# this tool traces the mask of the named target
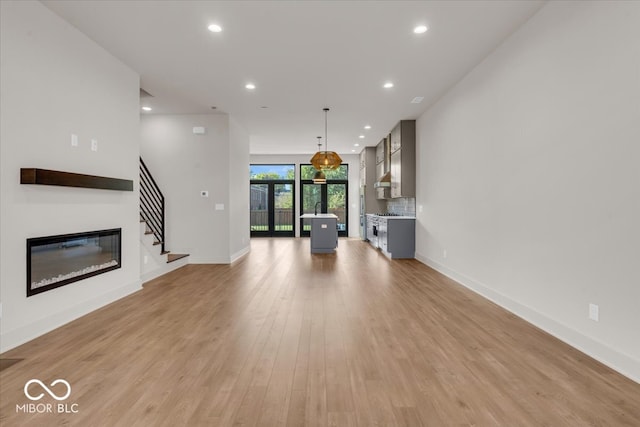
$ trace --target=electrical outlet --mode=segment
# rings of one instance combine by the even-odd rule
[[[98,150],[98,140],[96,139],[91,139],[91,151],[97,152]]]
[[[447,249],[443,250],[443,258],[445,258],[446,260],[447,256],[447,250],[445,250]]]
[[[200,196],[205,198],[208,197],[209,197],[209,192],[205,190],[203,190],[200,192]]]
[[[71,146],[74,147],[78,147],[79,143],[78,140],[78,136],[75,134],[71,134]]]
[[[146,254],[143,258],[144,262],[144,264],[148,264],[148,257]]]
[[[597,322],[599,321],[599,306],[595,304],[589,304],[589,319],[590,319]]]

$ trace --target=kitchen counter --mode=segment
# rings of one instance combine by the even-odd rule
[[[310,245],[311,253],[334,253],[338,244],[338,235],[337,224],[338,218],[335,214],[323,213],[317,214],[304,214],[299,217],[302,219],[311,220],[311,232]]]
[[[384,218],[388,220],[407,219],[413,220],[417,219],[413,216],[381,216],[379,217]]]
[[[411,219],[415,220],[417,218],[414,216],[394,215],[390,215],[370,214],[366,214],[366,216],[379,218],[384,219]]]
[[[367,237],[371,245],[376,248],[381,250],[384,255],[392,259],[401,258],[415,258],[415,216],[406,216],[367,214]]]

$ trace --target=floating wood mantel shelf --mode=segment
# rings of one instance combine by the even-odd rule
[[[88,188],[127,191],[133,191],[133,181],[131,180],[89,175],[35,168],[21,168],[20,184],[33,184]]]

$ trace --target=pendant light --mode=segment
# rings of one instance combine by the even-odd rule
[[[326,177],[323,171],[321,170],[317,170],[314,175],[312,179],[314,184],[326,184]],[[321,148],[321,137],[319,136],[317,137],[318,141],[318,152],[320,152]]]
[[[338,154],[332,151],[327,151],[327,114],[330,108],[324,108],[323,110],[325,113],[325,150],[321,152],[319,148],[319,150],[310,160],[312,164],[318,171],[331,170],[337,169],[341,164],[342,160]]]

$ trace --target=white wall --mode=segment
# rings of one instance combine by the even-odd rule
[[[246,252],[248,237],[246,232],[237,234],[239,230],[249,228],[249,212],[231,218],[232,214],[238,214],[240,201],[230,191],[245,191],[246,197],[242,207],[246,209],[248,197],[248,184],[232,182],[242,174],[248,181],[248,139],[240,127],[234,124],[231,133],[228,114],[209,114],[205,115],[144,115],[141,119],[141,155],[164,194],[166,203],[166,249],[176,253],[189,253],[189,263],[230,263],[232,255]],[[207,129],[204,135],[193,134],[193,128],[197,126]],[[201,191],[209,191],[209,197],[201,197]]]
[[[420,259],[630,377],[640,382],[640,249],[640,2],[550,2],[418,120],[417,254]],[[600,322],[588,320],[588,304],[599,304]]]
[[[139,76],[38,2],[1,1],[0,6],[0,93],[0,171],[1,238],[0,299],[2,303],[0,351],[5,351],[140,288],[138,198]],[[122,268],[27,298],[25,249],[27,238],[122,227]],[[20,167],[34,167],[134,180],[134,192],[24,185],[19,184]],[[71,133],[79,135],[79,147],[71,147]],[[90,150],[90,138],[98,138],[98,152]]]
[[[229,203],[230,240],[229,245],[230,261],[232,262],[249,251],[249,244],[250,232],[249,225],[250,221],[249,202],[249,163],[248,165],[250,140],[248,133],[231,117],[229,119],[230,151],[230,165],[232,165],[229,171],[229,190],[230,192]]]
[[[360,237],[359,226],[359,155],[352,155],[341,155],[344,164],[349,164],[348,181],[349,181],[348,190],[348,202],[349,206],[348,231],[349,237]],[[295,217],[300,216],[300,187],[299,182],[300,164],[310,164],[310,160],[313,154],[305,155],[250,155],[250,164],[295,164],[295,177],[296,181],[295,192]],[[295,233],[296,237],[300,237],[299,223],[296,223],[296,229]]]

